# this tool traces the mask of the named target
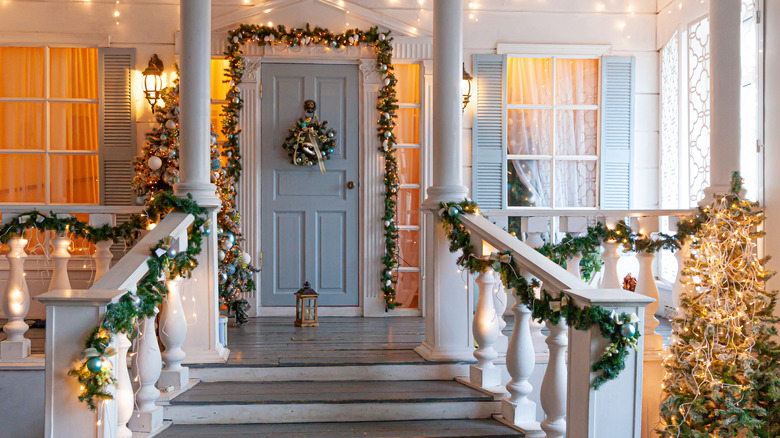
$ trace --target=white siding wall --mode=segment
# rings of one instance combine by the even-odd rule
[[[464,60],[469,71],[473,53],[494,53],[497,43],[554,44],[610,44],[614,55],[635,55],[638,63],[637,97],[636,186],[634,203],[636,208],[652,208],[658,205],[658,38],[656,32],[658,6],[654,0],[549,0],[544,2],[519,0],[479,0],[473,19],[466,18],[464,25]],[[179,1],[168,0],[138,3],[131,0],[122,0],[118,6],[120,16],[114,19],[115,2],[94,0],[90,2],[54,0],[31,1],[9,0],[0,3],[0,27],[5,35],[3,43],[8,44],[8,35],[22,44],[35,33],[83,34],[109,35],[112,47],[137,47],[137,69],[142,71],[152,54],[157,53],[165,64],[168,74],[173,70],[174,52],[174,33],[179,27]],[[432,0],[400,0],[352,0],[357,4],[427,30],[432,30]],[[308,22],[340,30],[346,27],[366,26],[365,22],[342,12],[316,13],[307,14],[297,6],[292,16],[290,9],[269,12],[267,19],[275,24],[296,25]],[[213,16],[218,17],[246,7],[268,3],[255,0],[213,0]],[[141,144],[151,124],[150,112],[138,89],[136,94],[138,140]],[[466,183],[470,185],[471,165],[471,117],[470,106],[464,119],[464,175]],[[52,43],[59,39],[53,34]]]

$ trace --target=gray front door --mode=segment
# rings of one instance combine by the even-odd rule
[[[267,63],[262,66],[261,150],[262,187],[261,194],[262,225],[261,246],[263,261],[261,286],[261,305],[266,306],[291,306],[295,304],[294,294],[307,280],[320,295],[319,304],[326,306],[358,306],[358,189],[348,189],[348,183],[358,184],[358,71],[356,65],[328,65]],[[314,100],[317,106],[316,116],[336,130],[336,150],[325,163],[327,173],[323,175],[317,166],[305,167],[293,165],[282,145],[291,127],[303,114],[304,100]]]

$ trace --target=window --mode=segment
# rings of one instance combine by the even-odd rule
[[[507,134],[508,184],[507,207],[597,207],[599,80],[599,59],[540,58],[509,58],[507,64]]]
[[[398,140],[396,155],[398,162],[400,187],[398,193],[398,200],[396,221],[399,229],[399,241],[400,265],[398,269],[397,300],[401,308],[419,308],[420,269],[421,214],[419,210],[422,190],[420,161],[421,153],[420,122],[421,106],[420,68],[419,64],[394,64],[393,69],[398,80],[397,87],[398,108],[394,132]]]
[[[0,181],[0,202],[47,204],[98,204],[100,191],[99,176],[98,50],[94,48],[23,47],[0,47]]]

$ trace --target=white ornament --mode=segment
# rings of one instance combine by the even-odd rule
[[[386,36],[385,34],[381,34],[380,33],[379,38],[381,41],[385,41],[386,40]]]
[[[165,123],[165,127],[168,129],[172,129],[171,130],[176,128],[176,125],[175,121],[171,120],[169,120]]]
[[[246,252],[242,252],[241,257],[241,262],[248,264],[251,262],[251,256]]]
[[[148,159],[147,163],[148,167],[152,170],[156,170],[160,169],[162,165],[162,161],[159,157],[155,156],[153,156]]]

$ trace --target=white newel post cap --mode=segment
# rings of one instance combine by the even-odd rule
[[[640,334],[637,350],[631,349],[625,363],[625,368],[616,379],[606,382],[597,390],[593,389],[592,384],[597,374],[591,370],[593,364],[600,359],[608,342],[595,326],[585,332],[569,327],[567,403],[567,424],[576,425],[567,431],[567,438],[633,437],[637,438],[641,437],[642,411],[641,407],[644,337],[644,322],[640,321],[635,327]],[[609,310],[614,310],[618,315],[622,313],[644,315],[644,308],[655,300],[642,295],[619,289],[580,289],[563,291],[578,306],[599,306]]]

